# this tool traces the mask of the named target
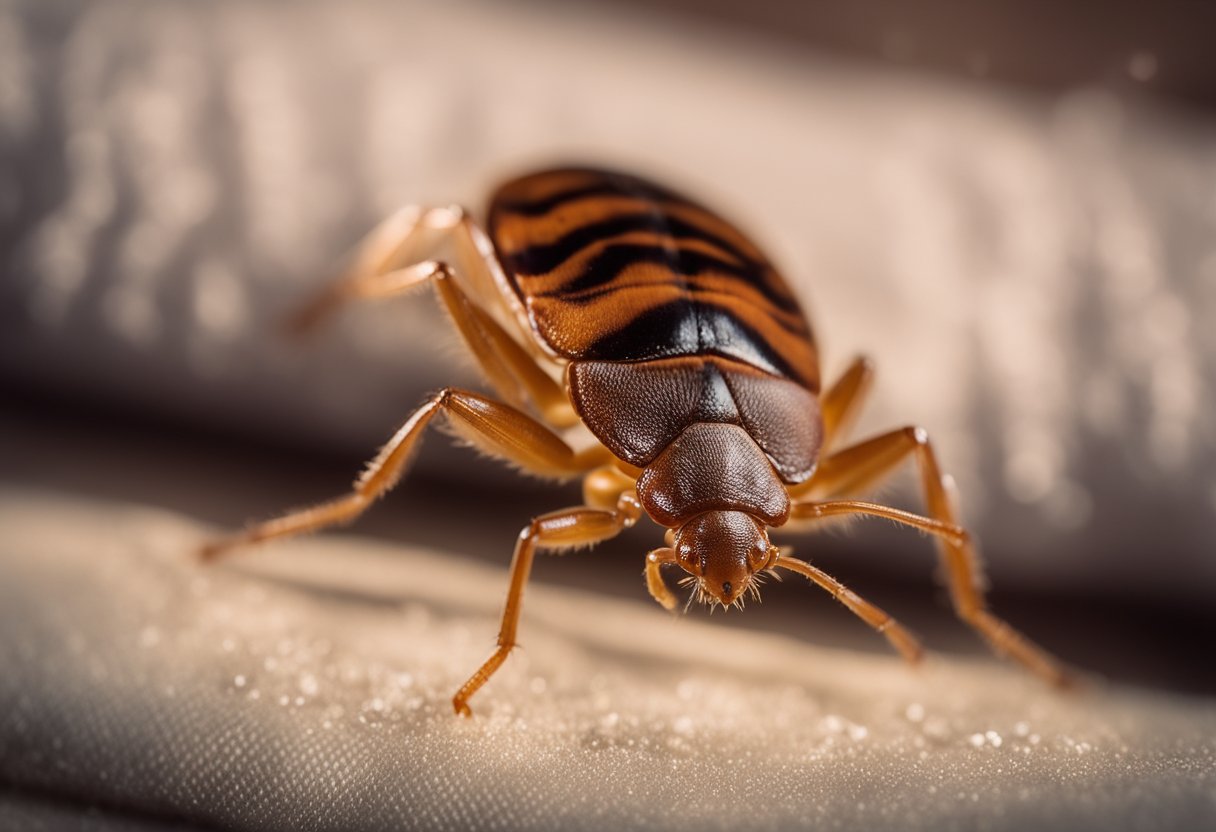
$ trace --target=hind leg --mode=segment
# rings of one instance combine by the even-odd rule
[[[434,285],[461,335],[496,391],[509,403],[523,410],[533,406],[547,422],[557,427],[569,427],[578,421],[561,385],[538,365],[538,361],[489,314],[463,284],[462,275],[446,262],[430,258],[445,245],[453,247],[464,270],[480,270],[484,285],[497,285],[489,276],[498,270],[498,264],[485,236],[458,206],[435,208],[408,207],[387,218],[362,240],[345,274],[305,303],[287,322],[288,330],[297,333],[309,332],[354,299],[382,299],[404,294],[429,283]]]

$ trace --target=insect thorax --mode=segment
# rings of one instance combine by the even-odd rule
[[[669,528],[704,510],[743,510],[773,526],[785,523],[790,508],[785,486],[805,481],[815,469],[822,432],[817,396],[797,383],[718,356],[677,358],[636,363],[574,362],[569,367],[569,385],[575,408],[592,433],[621,459],[644,470],[638,482],[639,498],[652,518]]]

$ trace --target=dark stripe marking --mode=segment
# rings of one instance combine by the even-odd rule
[[[508,255],[520,273],[532,275],[544,274],[552,271],[590,245],[598,241],[633,231],[648,231],[678,239],[696,239],[713,245],[745,264],[761,267],[736,246],[710,231],[671,216],[658,217],[653,212],[622,215],[573,229],[551,243],[531,246]]]
[[[584,307],[615,293],[633,289],[650,290],[663,285],[683,288],[687,296],[683,302],[699,302],[717,305],[713,295],[724,295],[738,302],[749,303],[745,298],[724,292],[690,286],[676,276],[664,283],[644,282],[633,282],[586,290],[575,295],[551,298],[573,307]],[[766,316],[777,326],[792,336],[804,338],[809,335],[808,325],[800,312],[791,309],[758,307],[752,306]]]
[[[678,301],[653,308],[631,320],[628,325],[598,338],[578,358],[585,360],[637,361],[685,355],[701,355],[714,354],[737,359],[779,376],[798,379],[805,378],[808,372],[794,368],[757,332],[726,310],[716,306],[695,301]]]
[[[562,299],[567,295],[593,289],[605,288],[627,268],[640,263],[650,263],[668,267],[674,275],[690,276],[707,271],[716,271],[733,277],[753,287],[778,308],[796,310],[796,301],[786,293],[777,291],[775,286],[764,278],[765,270],[755,267],[741,267],[700,252],[684,250],[674,251],[651,245],[629,244],[619,244],[606,247],[586,264],[579,275],[556,289],[543,293],[529,293],[536,296]],[[688,286],[689,291],[695,293],[696,288]]]

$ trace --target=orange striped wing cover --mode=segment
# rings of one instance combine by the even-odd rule
[[[755,245],[722,218],[672,191],[631,175],[597,170],[565,169],[535,173],[506,183],[493,194],[487,227],[507,276],[525,306],[535,331],[555,354],[576,361],[639,362],[683,356],[720,356],[793,381],[815,393],[820,388],[818,357],[811,329],[791,290]]]

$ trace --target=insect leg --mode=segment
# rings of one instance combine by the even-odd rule
[[[378,225],[358,247],[350,267],[340,279],[320,292],[288,320],[288,329],[299,334],[312,329],[352,299],[387,299],[433,281],[455,324],[496,391],[511,404],[524,409],[532,402],[550,424],[566,428],[578,421],[561,385],[541,369],[533,357],[492,318],[463,288],[455,270],[443,261],[421,259],[434,253],[441,243],[454,234],[464,268],[486,268],[485,257],[493,258],[492,248],[484,254],[474,241],[484,238],[458,206],[438,208],[406,207]]]
[[[624,494],[636,494],[636,477],[624,473],[614,463],[600,467],[588,473],[583,479],[583,496],[585,504],[596,508],[609,509],[613,508]]]
[[[867,398],[873,382],[874,364],[867,356],[858,356],[850,365],[843,375],[822,394],[820,406],[824,430],[824,438],[820,454],[827,455],[848,436]],[[790,488],[789,492],[792,497],[797,498],[811,491],[815,483],[813,479]]]
[[[909,455],[915,458],[921,474],[921,484],[931,521],[941,524],[938,530],[921,524],[922,529],[934,534],[940,558],[948,576],[948,587],[956,613],[983,637],[997,654],[1010,657],[1050,683],[1063,686],[1071,682],[1071,676],[1059,661],[988,610],[982,587],[982,577],[979,556],[970,538],[950,531],[958,529],[958,514],[954,502],[953,480],[943,476],[927,433],[921,428],[907,427],[862,442],[832,454],[822,461],[812,480],[814,494],[841,495],[857,493],[873,486],[894,471]],[[793,512],[807,518],[810,514],[805,502],[795,504]],[[885,515],[900,522],[916,525],[905,518]]]
[[[495,652],[468,680],[455,694],[452,701],[455,713],[465,716],[472,716],[468,701],[495,673],[515,646],[523,593],[537,548],[557,550],[593,544],[612,538],[635,523],[641,514],[641,507],[634,498],[627,496],[622,498],[616,509],[612,511],[583,507],[558,511],[538,517],[522,530],[517,541],[511,566],[508,592]]]
[[[636,478],[627,474],[614,465],[605,465],[587,474],[583,483],[584,501],[590,506],[607,509],[615,505],[625,496],[636,498]],[[676,562],[675,552],[671,547],[670,529],[667,547],[652,550],[647,555],[644,573],[647,588],[652,598],[667,610],[674,610],[678,605],[677,599],[662,579],[661,566]]]
[[[852,612],[884,636],[895,649],[910,663],[916,663],[922,658],[923,650],[918,640],[888,614],[876,606],[865,600],[835,579],[808,563],[782,554],[773,565],[802,575],[829,592]]]
[[[338,280],[320,291],[287,320],[287,330],[297,333],[305,333],[329,318],[348,301],[361,297],[382,297],[400,293],[416,283],[400,281],[394,273],[419,265],[433,255],[443,237],[459,222],[462,212],[458,207],[430,208],[419,206],[407,206],[389,216],[368,233],[358,245],[348,267]]]
[[[884,518],[948,540],[961,545],[968,545],[970,534],[961,526],[875,503],[855,500],[834,500],[822,502],[804,501],[792,503],[790,517],[791,521],[826,519],[830,517],[860,514]]]
[[[874,375],[874,364],[868,357],[858,356],[850,365],[843,375],[829,388],[825,391],[821,400],[821,409],[824,427],[824,449],[825,453],[847,437],[871,389]]]
[[[471,392],[448,388],[435,394],[410,416],[367,467],[346,496],[257,525],[243,533],[207,544],[199,554],[205,559],[213,559],[235,548],[275,538],[293,536],[352,521],[399,481],[425,428],[438,414],[443,413],[454,430],[483,451],[516,464],[528,471],[542,476],[565,477],[581,473],[602,463],[609,453],[599,445],[577,453],[547,427],[510,406]]]
[[[517,407],[526,408],[531,404],[546,421],[556,427],[569,427],[577,423],[578,419],[563,388],[540,367],[535,359],[464,291],[450,270],[446,269],[436,277],[436,286],[459,331],[491,383],[502,396]]]
[[[676,554],[674,549],[668,548],[661,548],[650,551],[647,555],[645,573],[647,588],[653,599],[667,610],[672,611],[678,607],[678,600],[664,581],[661,574],[661,569],[663,565],[676,562]]]

